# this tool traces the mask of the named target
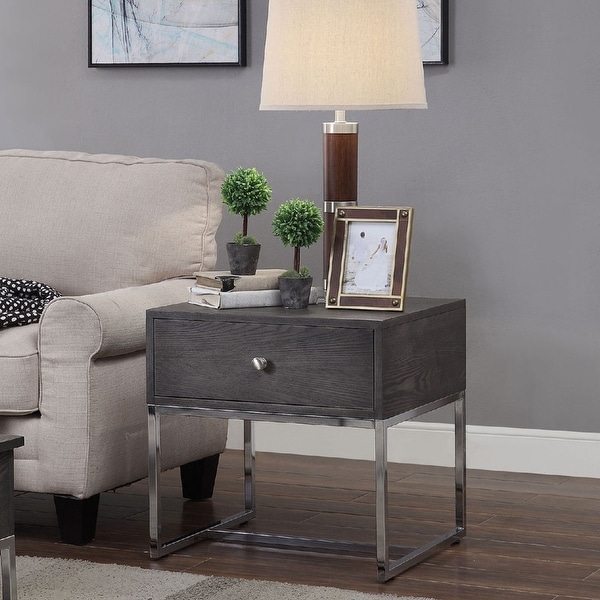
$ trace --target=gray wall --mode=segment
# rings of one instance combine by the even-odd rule
[[[468,298],[469,420],[471,424],[600,432],[599,384],[600,376],[599,260],[600,191],[600,43],[597,31],[600,15],[599,0],[451,0],[451,65],[425,69],[429,110],[349,113],[348,118],[360,121],[360,204],[413,205],[416,213],[409,283],[409,294]],[[247,68],[87,69],[87,2],[78,0],[29,3],[21,0],[2,0],[0,27],[0,146],[124,153],[145,156],[205,158],[220,163],[227,171],[240,166],[257,166],[271,181],[275,197],[270,212],[251,221],[251,230],[263,237],[263,266],[289,266],[291,253],[270,236],[270,219],[279,203],[295,196],[321,200],[321,122],[332,118],[328,113],[260,113],[258,109],[267,0],[249,0]],[[220,243],[240,228],[235,216],[225,215]],[[320,246],[303,253],[305,263],[320,273]]]

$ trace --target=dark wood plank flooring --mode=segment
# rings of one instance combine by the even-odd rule
[[[148,556],[147,481],[143,481],[101,496],[97,538],[85,547],[61,545],[51,496],[23,492],[15,498],[17,554],[83,559],[98,562],[111,562],[148,568],[339,587],[373,593],[433,597],[439,600],[600,600],[600,480],[470,470],[467,490],[468,530],[466,539],[385,584],[376,583],[375,558],[260,547],[220,541],[205,541],[156,561]],[[257,531],[375,542],[373,466],[371,462],[260,453],[257,457],[257,518],[246,526]],[[453,470],[444,468],[393,464],[389,466],[392,542],[405,545],[420,544],[453,527]],[[209,520],[239,511],[242,503],[242,453],[229,450],[222,456],[214,499],[203,502],[183,501],[179,492],[178,470],[165,475],[163,518],[166,536],[172,537]]]

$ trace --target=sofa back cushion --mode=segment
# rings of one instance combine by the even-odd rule
[[[3,225],[0,240],[0,276],[35,280],[50,285],[64,295],[80,295],[157,282],[169,278],[192,275],[194,271],[214,268],[216,260],[216,232],[222,216],[221,185],[224,174],[221,168],[212,163],[195,160],[171,160],[53,151],[0,150],[0,219]]]

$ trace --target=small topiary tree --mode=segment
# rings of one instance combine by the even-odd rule
[[[292,246],[294,250],[294,270],[297,274],[301,272],[300,265],[300,249],[309,247],[318,240],[323,231],[324,223],[320,211],[311,200],[292,199],[281,205],[276,212],[272,223],[274,235],[280,238],[284,246]],[[304,266],[302,276],[308,275],[308,270]]]
[[[234,242],[239,244],[250,243],[256,243],[255,239],[248,235],[248,217],[263,212],[271,198],[272,191],[265,177],[254,168],[244,168],[240,167],[226,176],[221,188],[223,202],[231,213],[242,216],[242,232],[236,235]]]

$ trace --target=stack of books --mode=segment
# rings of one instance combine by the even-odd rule
[[[258,269],[255,275],[232,276],[229,271],[205,271],[193,273],[196,279],[195,285],[190,287],[189,303],[211,308],[222,309],[252,307],[281,306],[281,300],[278,277],[286,270],[282,269]],[[228,287],[223,281],[223,277],[233,277],[233,288],[228,291],[222,291]],[[317,297],[317,289],[312,289],[310,303],[316,303]]]

